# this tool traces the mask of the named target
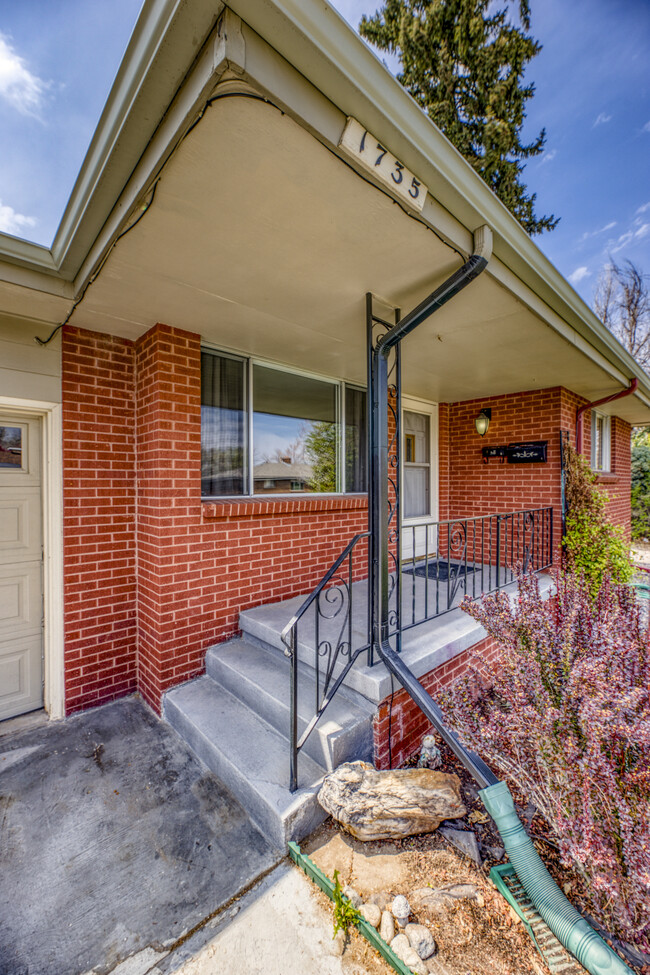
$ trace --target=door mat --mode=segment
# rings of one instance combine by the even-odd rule
[[[456,562],[451,560],[435,559],[431,559],[427,561],[424,560],[414,565],[411,563],[408,568],[403,568],[403,574],[413,574],[420,577],[426,577],[429,579],[441,582],[454,581],[460,576],[468,575],[477,571],[476,567],[470,564],[467,565],[463,562]]]

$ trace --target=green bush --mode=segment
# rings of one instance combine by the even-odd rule
[[[645,429],[637,432],[633,435],[632,448],[632,492],[631,496],[632,506],[632,538],[637,539],[643,539],[650,540],[650,433]]]
[[[579,576],[583,576],[592,598],[596,597],[606,577],[616,584],[630,582],[634,571],[630,557],[629,545],[620,526],[614,526],[606,516],[607,496],[595,486],[596,477],[589,468],[586,461],[567,443],[565,447],[566,499],[568,512],[566,520],[566,532],[563,542],[566,567]]]

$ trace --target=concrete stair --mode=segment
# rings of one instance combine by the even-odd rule
[[[298,792],[289,792],[289,661],[280,651],[246,636],[212,647],[206,655],[206,675],[171,690],[164,697],[164,716],[202,760],[223,781],[242,804],[254,822],[279,849],[284,849],[288,840],[303,838],[326,817],[317,800],[317,793],[324,774],[346,760],[371,759],[373,704],[348,688],[341,688],[298,756]],[[299,668],[299,735],[313,714],[315,691],[314,672],[302,663]]]

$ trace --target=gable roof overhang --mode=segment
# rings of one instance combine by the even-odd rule
[[[619,407],[619,413],[641,423],[650,420],[650,381],[497,199],[369,49],[332,8],[316,0],[232,0],[228,7],[242,18],[242,24],[227,11],[218,24],[223,5],[199,0],[160,0],[144,6],[51,249],[0,234],[0,311],[58,324],[105,264],[109,270],[113,243],[146,206],[152,186],[200,115],[217,84],[264,93],[331,152],[338,153],[337,144],[346,115],[355,116],[431,188],[431,195],[422,221],[462,254],[470,253],[472,230],[487,223],[494,234],[494,255],[489,268],[490,281],[510,296],[513,314],[516,305],[525,308],[597,368],[590,378],[584,377],[583,394],[592,398],[625,386],[633,375],[640,379],[634,409]],[[416,281],[414,297],[437,282]]]

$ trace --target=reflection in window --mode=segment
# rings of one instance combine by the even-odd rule
[[[592,410],[592,430],[591,453],[591,464],[592,470],[604,472],[610,471],[611,442],[611,434],[610,417],[603,415]]]
[[[345,492],[364,492],[367,488],[367,416],[366,412],[367,396],[365,390],[350,387],[346,387],[345,392]]]
[[[21,469],[22,465],[22,429],[19,427],[0,427],[0,468],[14,468]]]
[[[336,412],[337,388],[334,384],[260,365],[253,365],[253,441],[254,445],[253,476],[255,493],[281,493],[296,490],[308,492],[332,492],[337,490],[337,419]],[[271,489],[265,488],[265,483],[272,479],[276,485]]]
[[[202,497],[260,494],[280,494],[348,491],[364,493],[367,489],[367,467],[366,392],[339,382],[317,379],[258,363],[205,350],[201,354],[202,377]]]
[[[405,518],[410,518],[430,515],[430,416],[405,410],[403,415],[404,439],[404,495],[403,510]]]
[[[201,376],[202,398],[201,418],[202,426],[202,492],[203,496],[238,495],[247,493],[245,459],[245,363],[241,360],[205,353],[201,354]]]

